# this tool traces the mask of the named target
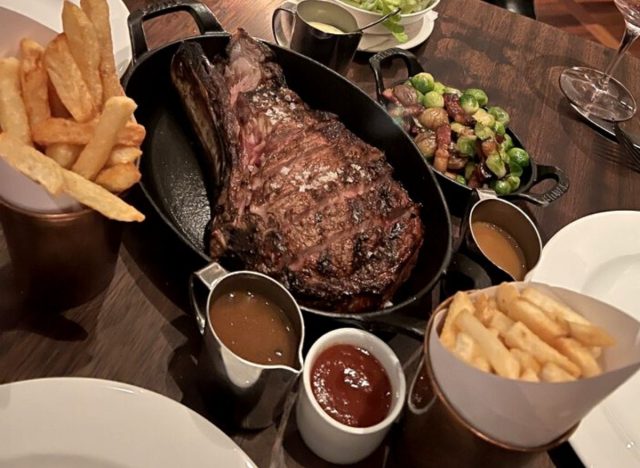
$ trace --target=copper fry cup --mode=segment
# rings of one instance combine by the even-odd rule
[[[634,374],[640,366],[640,323],[618,309],[590,297],[568,290],[536,283],[512,283],[520,289],[532,286],[581,313],[585,318],[606,329],[618,341],[613,347],[604,349],[600,360],[604,372],[597,376],[564,383],[531,382],[509,379],[480,371],[459,359],[441,344],[439,336],[450,301],[449,299],[436,308],[429,322],[425,337],[426,369],[433,388],[440,401],[446,406],[459,422],[480,438],[505,449],[519,451],[542,451],[560,443],[569,436],[583,417],[596,405]],[[494,295],[496,286],[482,291],[490,297]],[[471,298],[481,291],[472,291]]]
[[[42,213],[31,211],[15,206],[0,198],[0,219],[6,240],[16,281],[30,303],[52,310],[63,310],[87,302],[105,289],[112,280],[122,237],[123,223],[108,219],[96,211],[86,208],[79,211],[60,213]]]

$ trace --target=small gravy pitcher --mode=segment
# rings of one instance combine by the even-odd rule
[[[302,349],[305,329],[302,315],[298,305],[292,296],[281,284],[265,275],[251,271],[240,271],[229,273],[216,262],[192,274],[190,287],[192,304],[195,310],[199,328],[204,337],[204,344],[201,351],[198,367],[205,399],[214,398],[213,405],[229,411],[232,423],[244,429],[259,429],[267,427],[275,421],[282,411],[285,399],[302,371],[303,365]],[[263,297],[281,309],[290,321],[297,340],[295,366],[277,365],[267,365],[251,362],[237,355],[223,343],[212,326],[210,315],[211,305],[222,296],[238,290],[247,290]],[[262,330],[248,329],[244,332],[254,335],[258,340]]]

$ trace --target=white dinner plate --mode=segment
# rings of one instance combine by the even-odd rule
[[[534,270],[526,277],[530,280],[563,287],[577,291],[612,304],[640,321],[640,211],[610,211],[584,217],[564,227],[544,247],[540,261]],[[640,391],[640,374],[636,374],[589,413],[583,420],[570,440],[573,448],[586,466],[602,468],[614,467],[619,468],[640,466],[640,407],[637,402]]]
[[[53,378],[18,382],[0,385],[0,468],[168,468],[187,467],[192,468],[217,466],[227,468],[256,466],[248,456],[225,434],[201,416],[177,402],[153,392],[126,384],[104,380],[81,378]]]
[[[407,50],[416,47],[426,41],[433,31],[435,21],[439,15],[434,11],[430,11],[424,16],[423,20],[418,22],[413,25],[409,25],[404,28],[408,36],[408,41],[404,43],[400,43],[390,34],[386,35],[376,34],[363,34],[357,50],[363,52],[376,53],[391,48],[395,47]]]

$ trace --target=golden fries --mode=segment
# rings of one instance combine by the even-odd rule
[[[474,312],[474,307],[467,294],[459,291],[454,297],[451,303],[440,337],[444,345],[450,347],[455,343],[455,325],[457,317],[461,312],[465,310],[470,312]]]
[[[68,119],[56,118],[51,118],[40,123],[31,129],[34,141],[40,145],[46,146],[57,143],[65,143],[77,145],[87,145],[95,131],[97,125],[97,121],[92,121],[84,123],[79,123]],[[127,122],[123,129],[118,132],[116,143],[118,145],[129,147],[138,147],[142,142],[145,136],[145,130],[143,126],[131,122]]]
[[[94,183],[71,171],[62,169],[64,179],[63,190],[81,203],[101,213],[105,216],[111,219],[130,222],[135,221],[141,222],[145,219],[144,215],[130,205],[126,203],[120,198]]]
[[[472,299],[467,293],[458,292],[451,300],[440,336],[441,343],[461,360],[485,372],[492,372],[500,376],[532,382],[566,382],[582,377],[592,377],[602,373],[602,368],[597,360],[604,346],[612,346],[615,342],[608,333],[562,303],[531,287],[527,287],[521,292],[512,284],[503,283],[495,289],[495,297],[487,297],[486,293],[476,293]]]
[[[47,47],[44,54],[44,62],[49,77],[60,99],[75,120],[85,122],[93,118],[97,113],[90,93],[79,68],[70,52],[68,42],[65,34],[59,34]]]
[[[27,37],[20,42],[21,61],[12,58],[0,59],[0,131],[0,154],[11,166],[41,184],[54,195],[65,192],[80,202],[113,219],[123,221],[142,221],[144,216],[113,194],[123,192],[139,181],[141,176],[136,164],[142,153],[139,147],[145,137],[145,128],[136,124],[132,114],[137,105],[124,95],[115,66],[107,0],[83,0],[81,8],[68,1],[64,2],[62,10],[63,33],[58,35],[44,47]],[[42,148],[42,152],[32,147],[33,142]]]
[[[95,108],[102,108],[103,100],[103,94],[101,78],[99,71],[101,56],[100,48],[96,32],[92,23],[85,13],[77,6],[65,0],[63,7],[62,16],[63,27],[68,43],[70,52],[78,66],[78,67],[91,95]]]
[[[501,376],[514,379],[519,377],[520,373],[520,364],[510,353],[503,343],[483,326],[482,323],[467,310],[462,310],[457,317],[456,324],[459,328],[475,340],[490,364],[497,374]]]
[[[88,179],[93,180],[101,169],[106,163],[117,140],[118,132],[123,128],[132,115],[136,107],[135,102],[129,98],[120,96],[110,98],[105,105],[104,110],[100,117],[93,135],[91,139],[80,154],[72,167],[73,171]]]
[[[40,153],[35,149],[21,141],[13,135],[5,132],[0,134],[0,157],[12,167],[28,177],[44,186],[51,194],[56,195],[62,192],[63,184],[64,181],[60,166],[55,162]]]
[[[109,7],[106,0],[80,0],[81,7],[93,24],[99,42],[100,50],[100,63],[99,68],[103,89],[103,101],[106,102],[111,97],[125,95],[118,77],[113,52],[113,46],[109,18]]]
[[[14,58],[8,58],[0,60],[0,128],[5,132],[9,133],[22,142],[26,144],[31,144],[31,137],[27,112],[26,108],[21,95],[20,74],[20,62]]]
[[[51,115],[48,93],[48,80],[47,73],[44,67],[43,60],[44,49],[41,45],[30,39],[23,39],[20,44],[21,55],[20,78],[23,99],[29,122],[30,128],[42,121],[48,119]]]
[[[113,193],[118,193],[123,192],[128,189],[140,180],[141,175],[137,167],[132,163],[127,163],[123,164],[117,164],[102,170],[97,176],[95,182],[99,185]]]
[[[78,145],[74,145],[63,143],[57,143],[46,147],[45,154],[57,162],[61,166],[66,169],[71,167],[77,159],[83,147]]]

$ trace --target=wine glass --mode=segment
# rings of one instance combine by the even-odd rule
[[[572,104],[587,114],[609,121],[622,121],[630,118],[636,113],[636,103],[634,98],[625,86],[611,76],[624,54],[640,34],[640,0],[615,0],[615,4],[624,17],[626,29],[615,57],[610,63],[604,72],[592,68],[582,67],[574,67],[564,70],[560,77],[560,88]]]

